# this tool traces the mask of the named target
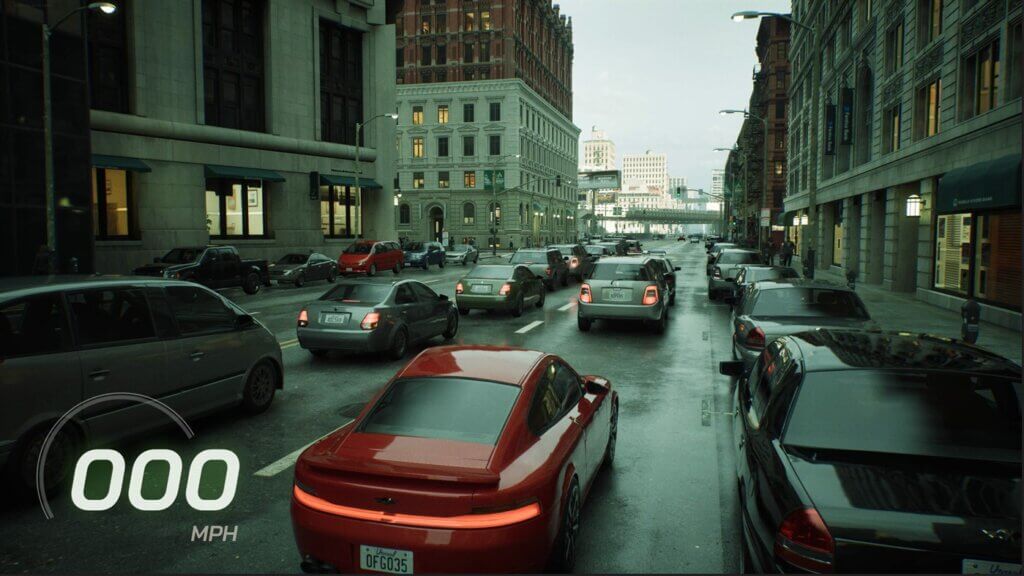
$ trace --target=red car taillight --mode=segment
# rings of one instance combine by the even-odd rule
[[[652,305],[657,303],[659,295],[657,286],[647,286],[643,296],[642,305]]]
[[[721,279],[721,271],[720,267],[716,266],[713,270],[713,277],[717,279]]]
[[[456,294],[461,294],[464,292],[464,288],[462,282],[458,282],[456,285],[455,290]]]
[[[380,317],[379,313],[375,312],[371,312],[366,314],[362,321],[360,325],[361,329],[366,330],[372,330],[376,328],[379,323]]]
[[[794,511],[787,516],[780,526],[775,539],[774,550],[776,558],[796,567],[814,572],[834,572],[834,540],[817,511],[813,507]]]
[[[587,284],[582,284],[580,288],[579,301],[583,303],[592,303],[592,298],[591,287]]]
[[[578,267],[579,263],[579,259],[576,257],[572,257],[570,260],[570,268],[574,268]]]
[[[749,331],[746,336],[746,343],[748,347],[757,348],[764,348],[766,341],[766,336],[763,330],[756,327]]]
[[[299,314],[297,324],[300,327],[304,327],[308,326],[308,314],[306,309],[302,309]]]
[[[545,271],[546,275],[550,276],[552,273],[552,269],[549,267],[545,269]]]
[[[511,285],[508,283],[504,283],[506,284],[503,284],[499,291],[499,295],[501,295],[505,296],[509,295],[511,290]]]

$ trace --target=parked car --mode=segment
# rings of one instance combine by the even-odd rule
[[[627,254],[626,245],[624,241],[603,241],[596,244],[608,247],[611,252],[616,255],[623,256]]]
[[[707,252],[707,260],[706,275],[710,276],[712,272],[714,260],[717,258],[720,252],[726,249],[740,249],[740,247],[731,243],[717,243]]]
[[[470,263],[475,264],[479,262],[479,251],[473,246],[466,243],[461,245],[456,245],[451,249],[446,251],[445,255],[447,262],[460,264],[464,266]]]
[[[543,279],[523,265],[483,265],[475,268],[456,283],[456,305],[460,313],[464,315],[469,314],[471,309],[503,310],[511,312],[513,316],[518,317],[522,315],[526,306],[531,305],[541,309],[545,305],[546,291]]]
[[[558,250],[550,249],[518,249],[512,256],[509,263],[526,265],[534,274],[542,278],[548,290],[554,290],[556,285],[568,286],[569,270],[568,265],[563,259],[562,255]]]
[[[715,300],[719,294],[732,294],[736,276],[744,266],[761,265],[761,254],[753,250],[727,248],[721,251],[711,265],[711,273],[708,279],[708,296],[709,300]]]
[[[795,269],[785,266],[744,266],[739,271],[734,280],[734,287],[731,296],[736,300],[741,299],[743,294],[748,286],[756,282],[800,279],[799,273]]]
[[[640,259],[633,257],[610,257],[597,263],[593,271],[580,286],[577,313],[579,331],[589,331],[595,319],[620,319],[639,320],[650,324],[658,334],[665,332],[669,316],[667,284],[661,271],[661,264],[650,258]]]
[[[596,244],[588,244],[583,247],[592,257],[592,259],[595,263],[603,257],[614,255],[614,251],[607,246]]]
[[[258,293],[262,286],[270,286],[269,266],[267,260],[242,260],[234,246],[209,245],[204,247],[190,247],[174,248],[162,257],[155,258],[152,264],[141,266],[132,271],[134,275],[179,279],[198,283],[211,288],[241,287],[249,295]]]
[[[768,343],[776,338],[821,327],[864,329],[877,329],[878,325],[871,318],[865,305],[854,291],[845,286],[819,280],[807,280],[802,279],[783,282],[757,282],[747,289],[742,301],[736,302],[732,312],[733,357],[744,361],[748,366],[752,365]]]
[[[332,284],[337,277],[338,271],[335,261],[320,253],[292,253],[284,256],[275,263],[269,265],[270,279],[280,284],[289,283],[301,288],[306,281],[325,279]]]
[[[404,249],[404,266],[408,267],[413,266],[427,270],[430,265],[436,265],[440,268],[444,268],[446,261],[446,254],[443,245],[439,242],[421,242],[415,241],[407,244]]]
[[[702,236],[699,234],[691,234],[689,237],[689,242],[692,243],[699,243],[699,240],[700,242]]]
[[[404,280],[386,284],[359,279],[345,279],[315,301],[304,306],[299,314],[297,324],[297,338],[300,346],[315,356],[324,356],[331,350],[372,353],[385,352],[393,359],[403,358],[409,345],[439,336],[448,341],[456,336],[459,325],[458,314],[453,303],[444,295],[439,295],[420,281]]]
[[[399,274],[404,265],[404,252],[397,242],[390,241],[358,240],[344,249],[338,260],[338,271],[343,274],[364,274],[368,276],[374,276],[378,271],[391,270],[395,275]]]
[[[1019,573],[1021,565],[1021,366],[968,344],[923,335],[820,329],[772,341],[747,371],[740,362],[722,362],[721,372],[740,377],[736,386],[734,427],[740,519],[741,573],[791,572],[802,573],[941,573],[996,574]]]
[[[719,235],[710,235],[705,237],[705,245],[706,251],[710,252],[711,248],[717,243],[725,241],[723,237]]]
[[[687,240],[687,237],[684,235],[680,235],[677,237],[677,241],[683,241]]]
[[[578,244],[569,244],[549,245],[548,248],[557,250],[562,254],[563,258],[568,264],[570,276],[574,277],[577,281],[581,281],[583,277],[592,270],[594,263],[594,257],[585,249],[583,245]]]
[[[157,399],[187,418],[240,404],[249,413],[265,412],[283,383],[281,351],[275,336],[245,311],[213,291],[198,284],[174,280],[122,277],[53,276],[0,279],[0,380],[5,398],[0,404],[0,469],[26,487],[36,487],[35,472],[40,446],[53,424],[68,410],[83,401],[106,393],[131,392]],[[112,403],[78,414],[73,423],[61,429],[47,454],[45,489],[57,488],[66,478],[84,445],[100,445],[138,435],[170,422],[154,415],[153,407],[138,403],[124,403],[115,410]]]
[[[627,254],[639,254],[643,252],[642,244],[639,240],[633,239],[626,239],[625,241]]]
[[[663,253],[658,255],[653,255],[649,258],[662,267],[662,274],[666,283],[666,290],[669,306],[674,306],[676,298],[676,272],[680,271],[682,267],[675,266],[667,256]]]
[[[291,503],[292,525],[304,572],[388,571],[398,573],[512,572],[537,574],[549,566],[559,572],[571,572],[576,558],[583,502],[600,470],[613,465],[617,434],[618,396],[607,379],[580,375],[560,357],[536,351],[485,346],[447,346],[425,350],[398,372],[352,421],[307,448],[297,459]]]

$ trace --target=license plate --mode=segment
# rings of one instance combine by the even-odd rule
[[[323,313],[320,321],[324,324],[345,324],[349,321],[351,314],[347,313]]]
[[[604,289],[603,295],[605,300],[612,301],[628,301],[631,297],[631,289],[612,288]]]
[[[413,552],[372,546],[360,545],[360,569],[397,574],[413,574]]]
[[[492,287],[489,285],[481,285],[472,285],[470,289],[472,293],[482,293],[486,294],[491,293]]]
[[[964,559],[962,562],[962,573],[967,574],[1022,574],[1022,565],[1018,564],[980,560]]]
[[[345,270],[347,272],[352,272],[353,270],[353,268],[351,267],[346,267]]]

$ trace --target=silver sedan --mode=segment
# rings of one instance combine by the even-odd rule
[[[599,261],[590,275],[584,278],[578,297],[578,326],[581,331],[589,331],[594,320],[601,319],[622,319],[641,320],[651,325],[658,334],[666,330],[669,313],[669,290],[659,262],[652,258],[639,259],[635,257],[609,257]]]

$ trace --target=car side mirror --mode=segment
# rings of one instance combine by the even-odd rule
[[[601,395],[606,394],[610,391],[611,385],[609,381],[602,377],[594,375],[583,376],[584,386],[587,392],[588,393]]]
[[[739,377],[743,376],[746,372],[744,362],[742,361],[723,361],[719,363],[719,370],[720,374],[728,376]]]
[[[235,329],[246,329],[251,327],[255,325],[255,319],[251,315],[247,314],[241,314],[236,317],[235,322]]]
[[[448,296],[444,294],[441,294],[438,296],[440,301],[448,301],[449,299],[449,297]]]
[[[677,266],[675,268],[674,266],[674,271],[681,271],[681,267]]]

